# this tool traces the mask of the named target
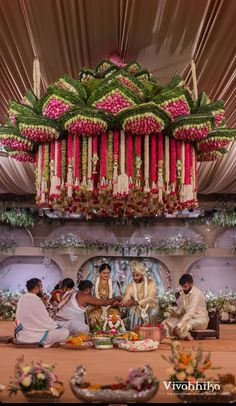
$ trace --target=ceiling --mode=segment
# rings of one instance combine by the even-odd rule
[[[175,73],[182,75],[191,86],[191,60],[195,58],[199,92],[203,90],[213,99],[223,99],[225,103],[227,127],[236,127],[236,116],[234,112],[236,108],[236,0],[10,0],[0,0],[0,121],[4,122],[9,99],[21,100],[26,90],[33,87],[32,74],[33,57],[37,56],[40,60],[42,83],[42,92],[62,74],[67,73],[76,78],[81,67],[94,67],[98,62],[114,53],[120,55],[125,62],[136,60],[153,73],[161,82],[167,83]],[[236,193],[236,147],[234,143],[228,155],[214,163],[201,163],[199,170],[199,191],[204,194],[217,193]],[[10,161],[8,158],[0,157],[0,193],[34,193],[34,170],[29,166]]]

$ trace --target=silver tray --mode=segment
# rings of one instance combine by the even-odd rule
[[[95,402],[98,403],[144,403],[150,400],[154,397],[157,392],[159,388],[159,382],[153,375],[152,369],[148,364],[144,367],[146,370],[149,377],[153,379],[152,387],[149,389],[138,391],[131,389],[126,390],[122,389],[103,389],[91,390],[83,386],[85,383],[86,368],[82,365],[79,365],[76,371],[73,376],[70,380],[70,384],[72,391],[77,398],[81,401],[91,403]]]
[[[158,390],[160,384],[154,384],[151,389],[145,390],[139,392],[134,390],[122,390],[118,389],[114,390],[110,389],[92,390],[89,390],[85,388],[81,388],[75,384],[75,378],[71,378],[70,385],[72,390],[74,394],[79,400],[90,403],[94,402],[107,403],[126,403],[130,402],[137,403],[144,403],[150,400],[154,397]]]

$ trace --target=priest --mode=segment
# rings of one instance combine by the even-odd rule
[[[157,325],[158,306],[157,297],[157,287],[155,281],[152,279],[147,277],[145,268],[143,264],[138,262],[134,262],[131,266],[132,275],[133,281],[127,285],[124,297],[120,305],[125,307],[129,307],[128,313],[129,323],[129,329],[131,330],[137,325],[148,324]]]
[[[29,280],[26,285],[28,292],[22,295],[18,303],[16,312],[15,323],[15,337],[18,342],[31,343],[38,343],[45,347],[49,347],[57,343],[64,342],[69,335],[69,331],[67,328],[61,327],[50,317],[42,300],[43,294],[43,288],[42,281],[34,277],[33,279]]]
[[[181,299],[180,305],[177,310],[173,310],[172,315],[163,322],[163,327],[165,336],[169,338],[185,339],[190,341],[194,340],[190,332],[194,330],[202,329],[206,329],[208,325],[209,319],[206,303],[203,293],[196,287],[194,285],[192,276],[189,274],[185,274],[180,278],[179,283],[182,288],[180,299]]]

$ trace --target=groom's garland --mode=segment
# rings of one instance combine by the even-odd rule
[[[147,315],[147,311],[149,307],[149,304],[146,304],[143,308],[140,304],[139,307],[141,314],[141,318],[144,319],[145,319]],[[134,294],[134,298],[137,303],[139,301],[138,296],[137,289],[137,285],[134,281],[132,284]],[[144,276],[144,298],[146,298],[148,293],[148,281],[146,276]]]

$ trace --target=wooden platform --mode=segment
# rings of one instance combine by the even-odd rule
[[[0,375],[0,383],[7,386],[11,377],[13,376],[16,359],[24,353],[26,361],[30,362],[32,360],[38,361],[42,360],[47,363],[56,364],[56,372],[60,380],[64,381],[65,387],[65,392],[61,399],[61,402],[78,403],[69,386],[69,379],[75,370],[77,365],[82,364],[86,366],[87,370],[87,378],[89,382],[102,384],[115,382],[116,377],[126,377],[129,369],[133,367],[137,367],[147,364],[151,365],[156,375],[161,382],[159,391],[157,395],[151,402],[154,403],[175,403],[179,402],[175,395],[170,391],[166,391],[163,381],[167,379],[166,369],[170,366],[167,362],[161,358],[161,354],[167,355],[169,351],[167,344],[161,344],[157,351],[148,353],[130,353],[119,349],[107,350],[101,350],[71,351],[59,348],[43,349],[21,349],[15,348],[9,344],[2,344],[0,347],[0,358],[1,362]],[[236,374],[235,363],[236,365],[236,325],[221,325],[221,340],[209,339],[201,341],[194,341],[193,343],[183,342],[183,346],[190,348],[200,343],[204,351],[212,351],[212,359],[215,365],[222,366],[220,373],[231,373]],[[6,389],[0,396],[0,400],[5,403],[11,402],[24,403],[24,398],[20,394],[15,397],[9,399]],[[0,322],[0,335],[4,336],[11,335],[13,324],[10,322]],[[218,371],[210,371],[211,376],[217,376]]]

